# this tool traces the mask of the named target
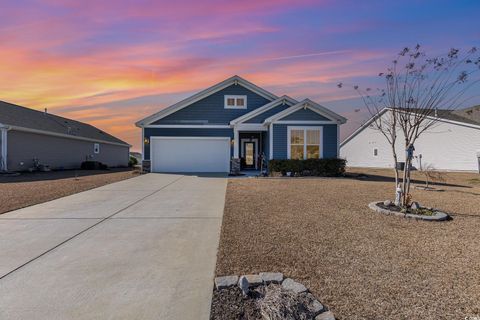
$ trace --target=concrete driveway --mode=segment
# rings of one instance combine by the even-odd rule
[[[0,215],[0,319],[208,319],[216,256],[222,219],[227,180],[223,177],[204,177],[162,174],[148,174],[38,205]]]

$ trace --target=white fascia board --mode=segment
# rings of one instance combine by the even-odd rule
[[[441,118],[437,118],[429,116],[426,117],[429,118],[431,120],[435,119],[435,120],[449,123],[457,125],[459,125],[472,128],[479,129],[480,129],[480,125],[478,125],[462,122],[452,120]]]
[[[268,131],[267,125],[266,127],[265,125],[258,123],[240,123],[233,126],[236,130],[243,131]]]
[[[271,101],[276,100],[278,97],[272,93],[269,92],[242,78],[236,75],[217,84],[199,92],[181,101],[162,110],[135,123],[137,127],[142,127],[167,116],[196,102],[217,92],[233,84],[240,85],[250,90]]]
[[[318,124],[322,125],[329,124],[339,124],[335,121],[333,121],[327,120],[329,121],[315,120],[279,120],[274,122],[276,124]]]
[[[258,115],[271,109],[283,103],[287,104],[291,106],[292,106],[298,103],[297,101],[292,98],[288,96],[285,95],[263,106],[243,115],[231,121],[230,122],[231,125],[235,125],[246,121],[253,118]]]
[[[192,136],[186,137],[188,136],[151,136],[150,139],[153,140],[222,140],[229,141],[232,139],[229,137],[206,137]]]
[[[71,135],[52,132],[51,131],[47,131],[41,130],[22,127],[16,126],[11,126],[11,125],[7,127],[10,130],[14,130],[24,132],[33,133],[51,136],[70,139],[86,141],[101,143],[120,146],[131,147],[131,145],[129,144],[120,143],[103,140]]]
[[[199,129],[197,128],[206,129],[228,129],[232,127],[228,125],[173,125],[165,124],[163,125],[146,125],[141,128],[181,128],[185,129],[192,128]]]

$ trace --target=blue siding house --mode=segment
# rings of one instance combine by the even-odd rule
[[[346,119],[332,111],[308,99],[298,101],[285,95],[279,97],[238,76],[234,76],[137,122],[136,125],[142,129],[143,151],[143,165],[153,172],[229,172],[232,160],[240,163],[242,170],[259,170],[263,159],[280,159],[337,158],[339,143],[339,126],[345,123]]]

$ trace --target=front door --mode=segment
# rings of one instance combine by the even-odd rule
[[[257,167],[257,163],[258,153],[257,146],[258,144],[256,139],[242,139],[241,151],[242,165],[242,169],[256,169]]]

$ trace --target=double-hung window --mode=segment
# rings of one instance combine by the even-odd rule
[[[246,109],[247,107],[247,96],[245,95],[225,95],[224,100],[224,108],[227,109]]]
[[[318,159],[322,157],[322,127],[288,127],[288,149],[287,151],[289,159]]]

